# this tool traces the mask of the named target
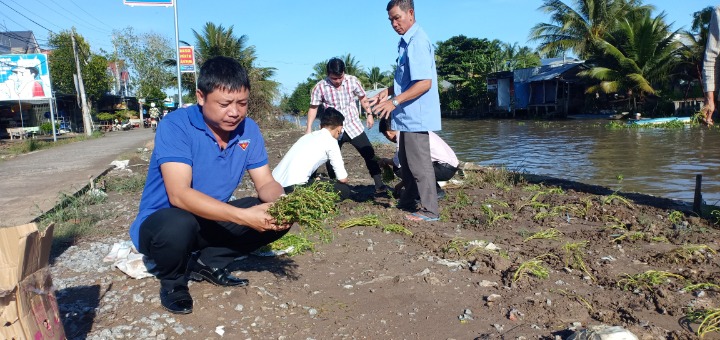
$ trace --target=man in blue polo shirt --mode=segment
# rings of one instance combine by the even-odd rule
[[[266,212],[270,204],[283,194],[283,188],[272,177],[263,139],[257,123],[246,117],[251,83],[245,70],[236,60],[225,57],[216,57],[206,61],[200,69],[197,94],[198,105],[177,110],[162,121],[159,125],[138,215],[130,229],[130,236],[136,248],[157,263],[157,276],[161,281],[160,298],[162,306],[170,312],[184,314],[192,312],[193,302],[188,289],[188,279],[205,280],[219,286],[245,286],[249,281],[232,276],[227,268],[233,259],[278,239],[288,231],[288,225],[276,225],[274,219]],[[229,201],[246,171],[250,174],[258,196]]]
[[[399,199],[398,207],[417,212],[406,215],[406,219],[417,221],[435,221],[439,219],[439,212],[434,173],[430,152],[428,131],[436,131],[441,129],[440,107],[436,67],[433,46],[425,32],[415,20],[414,0],[390,0],[386,8],[393,29],[401,36],[398,46],[398,56],[393,87],[388,88],[369,100],[371,105],[375,105],[373,109],[382,118],[392,116],[392,129],[401,131],[398,154],[403,171],[402,181],[408,185]],[[416,209],[414,199],[419,194],[421,209]],[[392,100],[387,99],[393,94]]]

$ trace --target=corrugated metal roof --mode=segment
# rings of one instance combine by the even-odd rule
[[[582,62],[577,62],[575,63],[570,63],[564,64],[557,66],[545,66],[541,67],[537,74],[534,75],[528,79],[529,82],[551,80],[560,77],[564,73],[574,68],[582,65]]]

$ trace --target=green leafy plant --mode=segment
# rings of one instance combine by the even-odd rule
[[[549,269],[545,267],[545,263],[544,259],[550,257],[555,257],[551,254],[543,254],[522,263],[518,267],[515,271],[512,278],[512,282],[514,283],[521,279],[529,277],[531,275],[541,279],[547,279],[549,276]]]
[[[644,232],[640,231],[633,231],[635,232],[628,231],[614,238],[611,242],[620,242],[627,239],[628,240],[635,241],[644,239],[646,235]]]
[[[307,251],[314,252],[315,246],[313,242],[305,236],[297,234],[292,234],[288,233],[279,239],[268,245],[268,249],[275,251],[286,250],[290,249],[287,254],[289,256],[293,256],[301,254],[307,252]]]
[[[590,273],[586,264],[584,260],[584,252],[587,246],[588,242],[586,241],[582,241],[580,242],[569,242],[564,244],[562,248],[565,253],[565,259],[564,257],[565,266],[571,268],[578,269],[582,271],[594,281],[596,281],[595,277]]]
[[[511,219],[512,215],[508,213],[498,213],[492,209],[492,204],[487,201],[480,206],[484,214],[487,216],[489,225],[495,225],[496,222],[501,219]],[[510,207],[506,202],[500,202],[499,206]]]
[[[720,331],[720,308],[710,308],[706,309],[690,309],[686,314],[687,319],[692,322],[698,323],[700,324],[696,332],[699,337],[702,338],[709,333],[714,332]]]
[[[668,219],[671,223],[676,224],[682,222],[685,216],[684,215],[682,212],[673,210],[673,212],[672,210],[668,216]]]
[[[390,224],[383,226],[382,231],[388,233],[392,233],[405,235],[412,236],[413,234],[410,230],[398,224]]]
[[[688,284],[681,290],[688,293],[691,293],[698,290],[709,290],[720,291],[720,285],[719,285],[712,283],[700,283],[696,284]]]
[[[353,227],[362,226],[369,226],[374,227],[382,225],[378,217],[375,215],[369,214],[371,215],[366,215],[362,217],[349,219],[341,223],[339,226],[340,229],[345,229]]]
[[[676,263],[685,262],[689,262],[694,261],[703,262],[707,260],[706,253],[716,254],[715,250],[704,244],[686,244],[670,251],[665,254],[665,258],[666,257],[672,260]]]
[[[558,240],[563,234],[563,233],[555,228],[550,228],[533,234],[525,239],[523,242],[527,242],[531,240],[542,239],[547,239]]]
[[[316,181],[311,184],[306,186],[296,186],[294,191],[287,195],[281,197],[268,209],[268,213],[275,218],[278,224],[289,224],[298,223],[303,230],[320,236],[323,241],[329,242],[332,233],[322,227],[322,222],[329,216],[336,213],[337,209],[336,203],[339,201],[339,194],[333,190],[332,184],[321,181]]]
[[[618,281],[616,284],[624,290],[637,289],[643,289],[650,290],[654,287],[664,283],[671,279],[679,279],[684,280],[683,276],[665,271],[649,270],[646,272],[634,275],[624,274],[625,278]]]
[[[592,311],[593,307],[591,303],[587,301],[588,300],[578,294],[569,292],[565,290],[561,289],[554,291],[561,295],[575,300],[579,303],[583,305],[588,311]]]

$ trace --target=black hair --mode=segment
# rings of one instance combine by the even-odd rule
[[[29,70],[34,77],[37,77],[39,73],[39,71],[37,67],[28,67]]]
[[[390,126],[390,119],[386,117],[379,120],[378,127],[380,133],[384,133],[391,129]]]
[[[345,64],[342,59],[337,58],[333,58],[328,61],[328,62],[326,66],[326,71],[328,75],[341,75],[345,73]]]
[[[343,125],[345,118],[340,112],[335,109],[330,107],[325,109],[321,118],[320,123],[321,128],[329,128],[331,129]]]
[[[203,63],[199,73],[197,84],[199,90],[206,95],[216,90],[222,90],[232,92],[240,91],[242,88],[250,90],[250,82],[247,72],[238,61],[232,58],[222,56],[218,56],[209,59]]]
[[[407,12],[409,11],[407,10],[413,9],[414,11],[414,1],[412,0],[390,0],[387,6],[386,11],[390,11],[393,7],[398,6],[402,11]]]

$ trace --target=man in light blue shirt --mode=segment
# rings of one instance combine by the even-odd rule
[[[400,131],[399,155],[401,167],[408,171],[403,171],[403,182],[408,183],[400,198],[398,207],[415,212],[405,216],[412,221],[436,221],[440,218],[436,191],[434,172],[431,160],[428,131],[436,131],[441,129],[440,107],[437,77],[433,46],[423,29],[415,21],[415,13],[413,0],[391,0],[386,7],[393,28],[401,37],[398,47],[398,58],[393,87],[385,90],[369,100],[370,104],[374,106],[374,112],[379,114],[381,118],[392,116],[392,129]],[[419,195],[421,207],[416,209],[414,198]],[[387,99],[392,95],[392,100]]]

